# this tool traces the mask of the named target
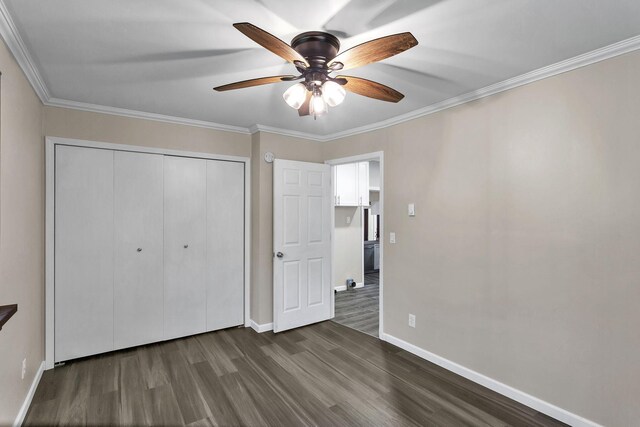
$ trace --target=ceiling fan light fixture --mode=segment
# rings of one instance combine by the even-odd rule
[[[344,101],[346,94],[346,90],[339,84],[333,81],[329,80],[322,85],[322,96],[327,105],[334,107],[340,104]]]
[[[297,83],[289,88],[284,92],[283,97],[286,103],[294,109],[298,109],[302,106],[306,99],[306,95],[307,89],[303,83]]]
[[[320,116],[324,115],[328,112],[328,108],[327,104],[323,98],[322,94],[315,92],[310,101],[309,110],[310,115],[314,117],[314,118]]]

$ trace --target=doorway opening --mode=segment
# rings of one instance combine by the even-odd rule
[[[381,246],[383,219],[383,153],[379,152],[364,155],[332,160],[327,162],[332,165],[333,188],[332,271],[333,298],[332,321],[375,337],[382,336],[383,325],[382,320],[382,244]]]

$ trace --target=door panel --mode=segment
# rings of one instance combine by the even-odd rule
[[[169,339],[204,332],[206,328],[206,274],[205,270],[206,260],[206,202],[207,198],[206,185],[206,160],[199,159],[164,156],[164,259],[165,263],[164,276],[164,338]]]
[[[114,214],[115,228],[114,312],[114,347],[118,349],[163,340],[163,168],[163,156],[159,155],[117,151],[114,156],[115,166],[114,184],[115,206]]]
[[[207,162],[207,282],[206,286],[207,320],[207,330],[215,330],[244,324],[244,235],[245,172],[243,163],[211,160]]]
[[[274,256],[274,331],[277,332],[328,319],[330,318],[330,214],[330,169],[329,165],[281,160],[274,161],[274,253],[281,253],[282,257]]]
[[[55,152],[55,303],[55,361],[62,361],[113,350],[113,336],[113,234],[114,230],[113,217],[114,209],[113,180],[114,172],[113,151],[58,145]]]

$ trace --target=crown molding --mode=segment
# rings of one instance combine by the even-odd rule
[[[359,127],[323,136],[318,140],[325,141],[331,141],[396,125],[411,120],[428,115],[512,89],[574,70],[625,54],[640,49],[640,36],[636,36],[578,56],[547,66],[459,96],[453,97],[435,104],[401,115],[372,124]]]
[[[310,133],[256,124],[250,127],[243,127],[126,109],[55,98],[52,98],[25,45],[5,5],[4,0],[0,0],[0,33],[37,94],[45,105],[164,122],[246,134],[264,132],[305,139],[317,142],[327,142],[392,126],[512,89],[540,80],[551,77],[640,49],[640,36],[636,36],[554,64],[514,77],[510,79],[400,115],[375,123],[324,135]]]
[[[28,51],[23,40],[20,35],[14,23],[4,2],[0,0],[0,34],[26,76],[31,85],[42,102],[46,101],[50,96],[49,92]]]
[[[274,127],[263,125],[257,124],[250,127],[249,130],[252,134],[259,132],[276,134],[280,135],[309,140],[315,142],[324,142],[329,140],[320,135],[304,132]]]
[[[155,121],[205,128],[224,131],[245,134],[251,134],[249,128],[228,125],[211,122],[178,117],[127,109],[80,102],[54,98],[50,98],[46,101],[42,101],[44,105],[55,107],[60,107],[90,112],[100,113]]]

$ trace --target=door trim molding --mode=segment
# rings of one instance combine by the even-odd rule
[[[45,136],[45,174],[46,178],[45,187],[45,328],[45,354],[44,369],[48,370],[54,368],[55,336],[55,312],[54,295],[55,265],[54,261],[55,249],[55,145],[61,145],[112,150],[197,158],[211,160],[233,161],[244,163],[245,194],[244,243],[244,327],[251,327],[250,312],[251,220],[251,199],[250,158],[246,157],[225,155],[129,145],[57,137]]]
[[[343,164],[367,161],[380,161],[380,192],[379,199],[381,220],[379,233],[381,242],[380,247],[379,289],[379,337],[384,336],[383,286],[384,278],[384,241],[385,235],[384,218],[384,151],[378,151],[346,157],[327,160],[324,162],[332,166]],[[331,276],[333,284],[334,266],[333,257],[335,252],[334,248],[335,242],[335,215],[331,214]],[[333,172],[331,175],[331,205],[332,213],[335,213],[335,187],[333,181]],[[332,288],[331,297],[331,318],[335,318],[335,293]],[[362,259],[363,285],[364,287],[364,253]]]

